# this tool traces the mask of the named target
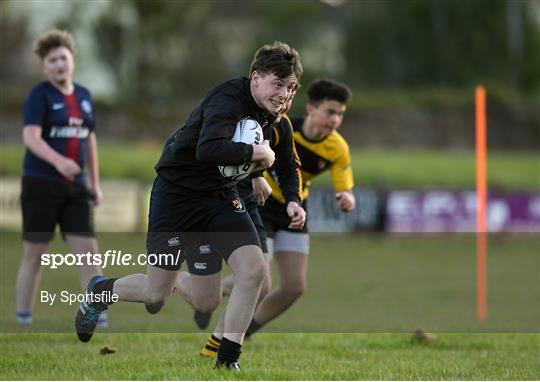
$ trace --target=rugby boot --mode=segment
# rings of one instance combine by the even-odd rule
[[[145,306],[148,313],[153,314],[157,314],[162,308],[164,306],[164,302],[156,302],[158,303],[151,304],[145,303]]]
[[[100,316],[108,307],[104,304],[98,304],[87,301],[89,295],[93,290],[96,283],[102,281],[107,280],[107,278],[101,275],[97,275],[90,278],[84,291],[85,295],[85,301],[81,302],[77,311],[75,319],[75,325],[77,334],[80,341],[84,342],[88,342],[91,338],[94,332]]]
[[[241,370],[240,366],[238,362],[228,362],[218,359],[215,364],[214,369],[225,369],[230,370],[236,372],[240,372]]]
[[[196,324],[201,330],[206,329],[208,326],[212,317],[212,312],[208,313],[196,310],[194,311],[194,315],[193,317]]]

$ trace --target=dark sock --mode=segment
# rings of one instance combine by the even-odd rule
[[[221,341],[221,344],[219,348],[218,355],[218,360],[226,363],[227,365],[234,362],[237,362],[241,353],[241,347],[242,345],[233,341],[228,340],[227,338],[223,337]]]
[[[254,333],[263,327],[263,325],[258,323],[258,322],[253,319],[252,320],[246,332],[246,337],[248,337],[248,338]]]
[[[113,292],[113,285],[117,278],[108,278],[108,279],[98,282],[94,285],[94,287],[92,291],[94,294],[100,294],[104,292],[108,292],[105,298],[101,303],[106,306],[113,304],[113,302],[111,299]]]

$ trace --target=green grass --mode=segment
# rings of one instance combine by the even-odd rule
[[[354,150],[353,155],[353,163],[355,180],[358,184],[368,186],[377,185],[391,188],[400,187],[412,188],[435,187],[475,189],[475,157],[473,152],[428,151],[424,150]],[[507,152],[495,151],[489,153],[488,162],[488,184],[491,189],[497,188],[519,190],[540,190],[540,157],[539,153]]]
[[[439,334],[437,342],[427,345],[412,343],[410,335],[403,334],[261,334],[245,345],[242,357],[243,373],[237,374],[212,370],[214,360],[198,357],[198,352],[206,338],[201,334],[102,334],[87,344],[80,344],[72,334],[10,334],[0,336],[4,350],[0,357],[2,371],[0,377],[5,380],[21,379],[30,380],[232,380],[425,380],[536,380],[540,377],[539,368],[538,334]],[[105,345],[115,348],[118,352],[108,355],[99,355],[99,348]]]
[[[119,303],[109,309],[111,329],[98,331],[89,344],[79,343],[73,331],[73,318],[77,306],[37,304],[34,324],[25,332],[16,325],[14,318],[14,283],[19,260],[20,233],[1,232],[1,256],[0,379],[147,379],[172,379],[325,380],[329,379],[408,380],[538,380],[540,376],[540,290],[539,286],[540,244],[539,236],[490,236],[489,241],[489,314],[486,322],[480,324],[475,318],[475,241],[472,235],[429,235],[425,236],[387,235],[313,235],[308,290],[295,305],[244,346],[242,356],[243,374],[233,375],[212,370],[212,362],[197,355],[207,336],[195,330],[190,307],[175,293],[157,316],[147,315],[141,304]],[[40,289],[55,292],[62,290],[78,291],[75,269],[62,267],[56,270],[45,269]],[[144,234],[100,234],[100,250],[115,249],[137,255],[144,247]],[[438,340],[430,345],[412,342],[411,332],[419,326],[436,333]],[[117,276],[144,270],[140,267],[121,267],[105,268],[106,275]],[[104,356],[97,354],[105,344],[118,350],[115,354]],[[56,239],[51,248],[56,252],[65,252],[65,245]]]
[[[357,149],[352,151],[354,175],[357,184],[363,186],[415,188],[429,187],[462,188],[475,188],[475,164],[474,153],[470,152],[414,150],[361,150]],[[102,177],[135,178],[150,182],[156,176],[153,167],[158,160],[161,150],[161,144],[122,144],[100,143],[100,164]],[[498,188],[514,190],[538,190],[540,186],[540,156],[534,152],[522,152],[490,151],[488,159],[488,180],[490,188]],[[21,175],[23,148],[16,145],[2,145],[0,156],[0,175]],[[328,184],[330,179],[327,173],[319,182]]]

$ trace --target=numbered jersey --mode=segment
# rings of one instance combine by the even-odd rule
[[[87,89],[75,83],[73,94],[65,95],[50,83],[46,81],[39,84],[32,89],[24,105],[24,126],[40,126],[42,130],[41,135],[47,144],[62,155],[75,161],[83,169],[88,153],[88,135],[95,130],[94,118],[91,94]],[[52,165],[33,154],[30,150],[26,150],[24,162],[24,176],[68,182]],[[85,184],[84,171],[75,177],[76,183]]]

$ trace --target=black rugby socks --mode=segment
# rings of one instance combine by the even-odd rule
[[[106,292],[108,296],[112,296],[113,292],[113,285],[117,278],[107,278],[106,280],[100,281],[95,284],[93,290],[91,291],[95,294],[100,294],[104,292]],[[110,298],[107,298],[102,301],[102,303],[108,306],[109,305],[113,304],[113,300],[112,302]]]
[[[235,362],[238,362],[241,352],[241,347],[242,345],[233,341],[228,340],[227,338],[223,337],[221,341],[221,344],[218,351],[218,362],[220,361],[228,365]]]

